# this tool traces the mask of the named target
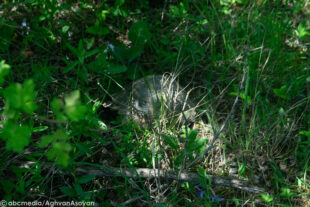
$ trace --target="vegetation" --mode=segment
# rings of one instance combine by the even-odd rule
[[[1,146],[0,161],[0,198],[7,201],[75,201],[91,207],[95,201],[99,206],[310,206],[310,201],[310,46],[310,2],[306,0],[206,0],[160,1],[124,0],[110,1],[72,0],[68,1],[56,0],[16,0],[12,1],[4,0],[0,7],[0,77],[1,111],[0,140]],[[151,74],[162,74],[166,73],[177,74],[180,84],[191,91],[190,96],[199,115],[192,126],[187,125],[180,128],[168,124],[144,129],[134,122],[126,120],[110,107],[112,96],[129,87],[133,81]],[[172,180],[154,178],[146,179],[140,176],[97,174],[101,171],[115,169],[129,169],[135,174],[136,170],[143,168],[153,169],[153,167],[176,172],[199,174],[199,182],[181,182],[179,178]],[[250,181],[251,185],[264,189],[266,193],[254,193],[216,185],[210,180],[210,174]],[[186,167],[204,151],[227,117],[228,121],[213,148],[203,158],[189,168]],[[236,97],[240,98],[231,116],[228,117]],[[246,80],[241,84],[244,74]]]

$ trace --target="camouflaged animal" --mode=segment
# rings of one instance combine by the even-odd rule
[[[119,112],[124,115],[128,119],[132,119],[142,127],[153,126],[156,122],[154,121],[158,120],[162,122],[180,125],[183,124],[193,122],[196,114],[194,109],[188,98],[188,93],[177,82],[172,75],[150,75],[133,82],[131,89],[124,91],[113,98]]]

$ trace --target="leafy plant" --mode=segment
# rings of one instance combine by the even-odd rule
[[[7,63],[6,65],[4,60],[3,59],[0,63],[0,85],[2,85],[4,81],[5,76],[7,76],[10,70],[10,67]]]
[[[88,83],[88,79],[87,74],[88,76],[88,70],[84,63],[86,59],[94,55],[98,54],[100,50],[99,49],[95,49],[88,51],[90,48],[92,44],[85,49],[83,45],[83,40],[80,40],[77,48],[74,47],[68,43],[67,46],[67,47],[77,59],[78,60],[76,60],[72,62],[68,61],[65,59],[63,60],[67,63],[67,67],[64,69],[63,73],[67,73],[71,71],[71,70],[75,70],[78,77],[82,79],[85,83]]]
[[[50,143],[51,145],[50,149],[46,152],[46,154],[48,159],[51,160],[55,159],[57,164],[67,167],[70,158],[69,153],[72,149],[72,148],[69,142],[68,142],[70,138],[69,137],[63,130],[58,130],[52,135],[46,135],[41,137],[41,140],[39,144],[39,147],[47,147]]]
[[[156,2],[139,0],[95,1],[84,0],[72,1],[4,0],[0,6],[0,88],[1,104],[0,141],[2,145],[0,157],[0,195],[7,201],[17,200],[24,201],[49,197],[78,201],[93,200],[102,205],[141,205],[141,201],[150,206],[155,203],[161,206],[187,206],[198,205],[216,206],[220,201],[222,205],[245,205],[244,201],[255,203],[256,196],[212,185],[206,173],[225,176],[231,159],[242,160],[238,165],[238,174],[251,180],[259,181],[259,185],[271,194],[260,195],[260,199],[268,205],[279,206],[302,206],[308,201],[305,195],[309,194],[309,84],[309,14],[308,1],[250,1],[246,0],[194,1],[183,0],[179,2],[167,1]],[[143,129],[136,123],[123,119],[113,108],[113,97],[121,87],[130,91],[131,81],[146,75],[166,73],[178,74],[179,83],[192,93],[187,96],[196,106],[196,112],[203,115],[194,120],[194,127],[183,131],[169,123],[166,128],[150,130]],[[164,170],[174,170],[183,169],[181,173],[196,172],[200,175],[200,186],[189,182],[182,183],[150,179],[138,178],[79,175],[80,171],[89,173],[88,168],[96,167],[106,165],[116,169],[157,168]],[[247,68],[244,90],[240,94],[240,99],[219,140],[222,144],[189,170],[185,170],[183,164],[191,161],[202,153],[212,135],[211,128],[217,129],[224,122],[239,91],[243,67]],[[158,188],[168,183],[168,188]]]

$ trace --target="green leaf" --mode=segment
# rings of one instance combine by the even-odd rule
[[[197,140],[194,145],[194,150],[198,150],[199,152],[200,153],[201,153],[205,150],[206,146],[205,144],[209,141],[208,140],[207,138],[201,138]]]
[[[200,167],[200,169],[199,167],[197,171],[200,176],[205,177],[207,176],[205,169],[204,169]]]
[[[91,148],[90,149],[92,143],[79,143],[75,146],[77,147],[77,152],[79,153],[75,154],[75,157],[76,159],[80,157],[90,156],[94,154],[94,153]],[[96,136],[95,139],[97,138]],[[89,155],[86,155],[87,154]]]
[[[85,54],[85,58],[87,58],[99,53],[101,51],[99,49],[96,49],[89,51]]]
[[[37,109],[37,105],[33,102],[35,102],[36,92],[34,90],[34,84],[32,80],[27,80],[24,82],[23,89],[23,103],[24,103],[23,107],[23,111],[26,113],[30,114]]]
[[[136,46],[132,46],[128,51],[128,63],[130,63],[135,59],[140,56],[143,51],[143,47],[139,45],[134,45]]]
[[[196,140],[197,134],[198,134],[197,129],[193,129],[195,130],[190,130],[188,134],[188,143],[187,147],[189,152],[190,152],[194,151],[197,146],[196,144]],[[183,129],[184,133],[183,137],[185,137],[185,129]]]
[[[66,25],[62,27],[62,31],[63,33],[67,33],[68,29],[69,31],[70,26]]]
[[[232,198],[232,202],[233,200],[235,204],[233,205],[236,206],[240,206],[240,203],[238,198]]]
[[[114,4],[114,7],[118,7],[122,6],[125,2],[125,0],[116,0]]]
[[[245,96],[245,93],[243,92],[240,93],[240,98],[246,101],[246,104],[249,105],[252,103],[251,98],[250,96]]]
[[[84,193],[82,188],[81,185],[77,184],[75,184],[74,187],[75,190],[78,195],[82,197]]]
[[[94,25],[87,28],[87,32],[94,35],[102,36],[106,35],[110,33],[110,30],[107,28],[99,24],[101,23],[97,22]]]
[[[65,141],[69,139],[69,138],[65,132],[62,130],[61,129],[57,130],[53,135],[45,135],[41,137],[41,140],[39,144],[39,147],[45,147],[49,144],[50,144],[54,142],[61,141]]]
[[[183,3],[182,2],[178,5],[180,6],[170,6],[170,11],[173,16],[181,18],[185,17],[185,16],[187,13],[187,9]]]
[[[78,61],[74,61],[74,62],[69,63],[66,68],[61,72],[63,73],[67,73],[74,69],[79,63]]]
[[[151,34],[148,28],[148,24],[147,23],[142,21],[137,21],[139,22],[134,23],[131,27],[129,31],[128,38],[136,45],[143,45],[148,42],[151,36]]]
[[[14,28],[18,28],[13,24],[13,25],[2,24],[2,21],[0,24],[0,35],[1,39],[0,44],[0,50],[1,52],[5,52],[9,47],[11,43],[11,40],[13,36],[14,32]]]
[[[113,54],[117,61],[123,64],[125,64],[128,58],[128,48],[127,48],[123,45],[117,45],[114,47]]]
[[[85,114],[87,111],[87,107],[82,105],[80,101],[80,92],[77,90],[65,96],[65,104],[59,99],[54,99],[51,104],[52,107],[58,120],[67,121],[67,119],[63,112],[66,114],[71,121],[77,121],[81,120],[85,118]]]
[[[136,63],[137,64],[132,64],[134,63],[130,64],[127,71],[126,72],[128,78],[133,81],[134,80],[136,80],[142,76],[140,74],[139,71],[142,71],[141,66]]]
[[[185,155],[183,149],[177,156],[174,161],[175,166],[179,167],[180,166],[182,165],[184,158]]]
[[[310,138],[310,130],[308,131],[300,131],[299,134],[301,135],[308,136],[306,137]]]
[[[296,32],[299,38],[302,38],[307,35],[310,35],[310,30],[306,28],[308,27],[307,24],[307,23],[308,22],[304,21],[302,22],[298,25],[297,32]]]
[[[277,96],[284,99],[288,99],[290,98],[288,94],[287,93],[287,85],[282,85],[284,86],[280,86],[282,87],[278,89],[273,89],[273,91],[275,94]]]
[[[77,183],[80,184],[88,183],[89,182],[93,180],[96,176],[94,175],[86,175],[82,176],[77,179]]]
[[[93,45],[95,41],[95,38],[93,37],[91,38],[85,38],[84,41],[86,44],[86,48],[87,50],[91,49],[91,48]]]
[[[92,108],[92,112],[95,113],[96,113],[99,108],[101,105],[102,104],[98,101],[97,101],[93,104]]]
[[[11,109],[16,110],[20,110],[26,113],[30,114],[34,111],[36,110],[37,106],[34,101],[35,101],[36,92],[34,90],[34,85],[32,80],[26,80],[23,85],[16,83],[12,84],[4,90],[4,96],[6,100],[6,109],[9,110]]]
[[[108,130],[108,127],[107,126],[103,121],[99,120],[98,119],[97,124],[98,126],[101,130],[106,131]]]
[[[0,180],[1,186],[2,186],[2,190],[7,194],[11,194],[11,193],[16,186],[15,185],[15,184],[8,180]]]
[[[60,187],[61,192],[69,197],[74,197],[75,195],[75,190],[71,187],[61,186],[63,187]]]
[[[67,117],[62,113],[63,107],[64,109],[64,104],[62,100],[55,98],[54,98],[51,104],[51,106],[56,116],[57,120],[66,121],[67,121]]]
[[[246,168],[246,164],[244,163],[243,163],[239,166],[238,170],[238,174],[241,175],[245,174],[244,173]]]
[[[50,135],[45,135],[43,136],[42,136],[39,144],[37,145],[42,148],[44,147],[47,147],[54,139],[54,137]]]
[[[79,54],[79,50],[71,45],[72,44],[67,43],[66,45],[69,50],[77,57]],[[82,40],[78,41],[81,42],[81,41]]]
[[[191,129],[188,136],[190,141],[194,141],[196,138],[198,133],[197,129],[193,129],[192,131]]]
[[[77,72],[77,76],[83,80],[87,85],[88,83],[88,71],[86,67],[86,66],[83,65],[81,69],[80,67],[79,70]]]
[[[67,141],[69,138],[67,134],[62,130],[60,130],[62,129],[58,130],[54,133],[55,134],[42,136],[39,145],[40,148],[46,147],[51,144],[51,148],[47,151],[46,155],[49,160],[51,160],[55,159],[57,164],[61,165],[66,167],[68,164],[70,158],[69,153],[72,149],[71,145]]]
[[[7,141],[6,143],[6,147],[8,150],[12,150],[15,152],[21,152],[23,151],[25,146],[27,146],[30,142],[31,131],[28,125],[20,125],[12,121],[7,121],[3,128],[2,132],[0,135],[1,138]]]
[[[178,149],[178,144],[176,140],[175,142],[175,139],[168,136],[164,134],[162,134],[162,137],[172,149]]]
[[[4,81],[4,77],[8,74],[10,70],[10,66],[4,63],[6,62],[3,60],[0,62],[0,86],[2,85]]]
[[[95,61],[93,61],[87,65],[88,71],[93,71],[97,73],[105,73],[104,71],[108,66],[107,55],[105,53],[101,53],[101,54],[97,56]]]
[[[69,107],[74,106],[78,104],[79,104],[80,92],[77,90],[75,90],[65,97],[65,101],[66,107]]]
[[[261,194],[261,199],[266,202],[269,203],[273,200],[273,197],[270,195],[265,194]]]
[[[122,73],[127,71],[127,67],[125,65],[115,64],[114,65],[113,63],[109,65],[107,69],[107,71],[111,74],[117,74]]]
[[[100,19],[104,21],[106,18],[107,14],[111,13],[107,10],[102,10],[100,14],[99,13],[100,16],[98,17],[102,18]]]
[[[48,157],[50,160],[54,158],[56,158],[56,163],[60,165],[65,167],[68,166],[69,161],[70,157],[68,153],[71,151],[71,145],[68,143],[54,143],[53,146],[53,148],[47,153]],[[50,153],[53,156],[49,156]]]
[[[39,127],[34,127],[32,131],[35,132],[42,132],[47,130],[48,128],[48,126],[37,126]]]
[[[251,98],[250,96],[245,96],[245,93],[243,92],[241,92],[239,97],[247,102],[245,103],[249,105],[252,103]],[[235,96],[239,95],[238,94],[238,92],[231,92],[228,94]]]
[[[68,135],[62,130],[60,129],[56,131],[53,135],[54,139],[61,141],[65,141],[69,140],[69,139]]]
[[[85,114],[87,110],[87,107],[82,105],[79,99],[80,99],[80,92],[77,90],[69,94],[70,95],[65,96],[65,106],[64,110],[70,120],[74,121],[78,121],[83,119],[85,118]]]
[[[9,108],[17,109],[21,109],[23,105],[23,98],[22,93],[23,95],[23,90],[22,85],[18,83],[13,83],[15,84],[11,84],[10,86],[5,89],[3,94],[5,99],[6,99],[6,104],[7,104]]]
[[[292,191],[288,188],[281,188],[281,192],[282,191],[280,195],[280,196],[288,198],[295,196],[296,196],[296,194],[291,192]]]
[[[81,54],[84,50],[83,41],[84,40],[80,39],[78,45],[77,52],[77,56],[81,56]]]
[[[25,181],[22,179],[21,178],[19,182],[17,186],[16,184],[16,188],[17,192],[22,193],[20,194],[25,194]]]

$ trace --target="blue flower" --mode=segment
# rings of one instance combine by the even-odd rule
[[[195,186],[195,188],[199,191],[195,194],[198,196],[202,199],[204,195],[204,194],[206,191],[201,189],[200,187],[203,185],[200,184]],[[213,196],[214,195],[210,195],[210,198],[212,202],[217,201],[223,201],[224,199],[225,198],[221,198],[215,195]]]
[[[196,193],[196,195],[200,197],[202,199],[204,194],[206,191],[201,189],[201,187],[200,189],[201,184],[197,185],[195,187],[199,192]]]
[[[204,194],[206,191],[200,191],[195,194],[198,196],[202,199]]]
[[[112,51],[113,53],[114,49],[114,45],[113,45],[109,43],[108,43],[104,51],[106,54],[108,51]]]
[[[22,27],[26,27],[27,26],[26,19],[24,18],[21,24]]]
[[[210,197],[212,201],[223,201],[224,199],[225,198],[221,198],[215,195],[216,196],[212,196],[212,194]]]

